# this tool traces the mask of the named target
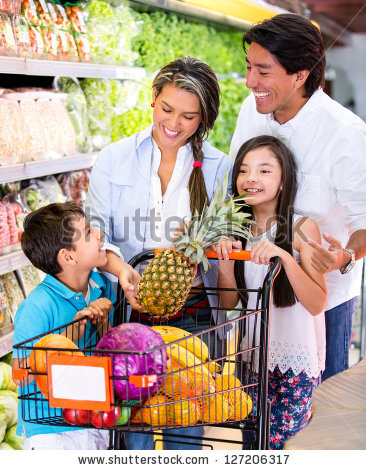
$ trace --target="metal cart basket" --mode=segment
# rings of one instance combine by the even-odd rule
[[[269,442],[269,406],[267,398],[268,378],[268,347],[271,291],[273,282],[280,269],[280,259],[274,258],[271,262],[264,283],[255,290],[235,290],[241,295],[254,291],[257,296],[257,308],[253,310],[238,308],[228,313],[219,307],[221,291],[232,289],[204,288],[193,290],[197,300],[191,307],[188,302],[174,318],[153,320],[145,314],[132,311],[120,287],[113,315],[113,327],[129,321],[148,324],[163,335],[165,343],[143,351],[97,349],[102,326],[97,323],[90,326],[89,334],[81,335],[82,319],[74,321],[14,346],[19,356],[19,366],[15,373],[16,378],[21,381],[20,395],[22,419],[29,422],[55,426],[100,427],[110,430],[110,449],[124,449],[124,431],[154,434],[163,429],[165,439],[170,439],[169,430],[180,428],[179,440],[192,437],[184,428],[195,426],[217,426],[242,430],[241,440],[226,439],[227,443],[238,443],[245,449],[267,449]],[[129,263],[134,267],[154,257],[154,251],[147,251],[136,256]],[[185,330],[183,335],[168,343],[165,335],[171,326]],[[210,448],[215,438],[197,438],[197,445]],[[78,346],[66,344],[62,337],[60,343],[49,342],[50,334],[52,341],[61,333]],[[254,333],[250,339],[245,334],[248,320],[254,322]],[[249,259],[249,252],[241,252],[241,256],[231,254],[238,259]],[[87,411],[70,413],[74,409]],[[189,318],[189,332],[185,321]],[[104,325],[105,330],[112,327]]]

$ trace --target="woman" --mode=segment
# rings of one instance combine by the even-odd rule
[[[213,127],[219,111],[219,87],[215,73],[204,63],[189,56],[171,62],[162,68],[153,81],[152,105],[153,111],[153,125],[142,131],[106,147],[100,154],[94,166],[91,177],[87,204],[90,220],[105,232],[105,239],[120,248],[126,261],[136,254],[148,249],[165,248],[171,245],[175,231],[184,219],[189,219],[195,211],[201,213],[204,203],[212,198],[217,179],[222,180],[227,169],[231,169],[231,162],[228,156],[211,146],[204,139]],[[182,313],[168,324],[192,331],[203,330],[211,325],[211,310],[202,308],[209,303],[206,296],[192,295],[185,304],[198,314]],[[199,267],[193,287],[217,286],[217,269],[212,269],[205,273]],[[127,433],[128,448],[148,449],[145,435]],[[108,264],[104,269],[120,277],[122,259],[108,251]],[[193,439],[191,447],[174,443],[164,445],[166,449],[199,449],[199,442]],[[202,427],[190,429],[190,434],[201,435]],[[213,295],[209,299],[211,307],[217,306]],[[152,324],[145,314],[142,321]],[[133,321],[138,321],[138,315],[133,313]],[[180,439],[186,444],[188,439]],[[182,434],[189,432],[184,428]]]

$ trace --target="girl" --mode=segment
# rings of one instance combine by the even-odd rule
[[[255,289],[262,285],[271,258],[277,256],[281,259],[282,268],[274,283],[271,311],[269,354],[269,396],[271,403],[270,444],[272,449],[281,449],[285,440],[294,435],[308,423],[311,415],[312,392],[319,383],[325,360],[325,339],[324,308],[327,294],[324,275],[319,274],[311,263],[312,248],[309,244],[309,239],[321,243],[320,233],[316,222],[311,219],[294,214],[293,207],[297,189],[295,160],[288,148],[277,138],[270,136],[260,136],[247,141],[240,148],[233,167],[232,185],[235,195],[249,193],[247,201],[254,219],[248,241],[243,243],[243,248],[251,251],[251,261],[245,263],[245,270],[238,262],[228,261],[228,253],[242,246],[241,242],[223,240],[217,247],[219,262],[219,287]],[[221,295],[221,305],[230,310],[238,304],[238,293],[224,290]],[[256,293],[248,292],[246,309],[256,309]],[[246,337],[247,342],[253,333],[254,315],[248,318]]]
[[[163,67],[154,79],[151,106],[153,110],[153,125],[138,133],[106,147],[99,156],[92,171],[87,204],[91,222],[98,225],[105,234],[105,239],[119,247],[126,261],[144,250],[169,247],[174,239],[174,233],[185,217],[189,219],[196,210],[201,213],[205,201],[212,198],[217,179],[222,180],[227,169],[231,169],[231,159],[207,143],[204,139],[213,127],[219,111],[219,87],[215,73],[204,63],[189,56],[175,60]],[[217,307],[215,296],[192,295],[185,305],[191,309],[179,313],[179,317],[169,321],[170,325],[190,331],[203,330],[212,325],[211,310],[203,306]],[[193,287],[217,286],[217,270],[212,269],[205,273],[199,267]],[[133,435],[127,433],[127,444],[130,449],[152,449],[152,438],[137,433]],[[112,253],[107,252],[108,263],[103,269],[118,276],[121,271],[122,260]],[[199,441],[193,439],[190,446],[186,445],[189,440],[183,438],[181,444],[164,442],[165,449],[199,449]],[[181,434],[202,435],[202,426],[190,430],[184,429]],[[153,325],[148,316],[143,315],[143,322]],[[139,321],[140,316],[133,313],[132,321]]]

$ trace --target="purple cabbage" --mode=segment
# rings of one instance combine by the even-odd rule
[[[114,378],[114,390],[116,397],[122,400],[136,400],[143,401],[150,395],[156,394],[163,381],[163,377],[158,378],[156,383],[148,387],[139,387],[129,382],[128,378],[133,375],[161,375],[165,373],[167,368],[167,352],[165,347],[152,352],[148,351],[157,347],[166,345],[161,335],[150,327],[139,323],[124,323],[113,328],[106,333],[99,341],[96,349],[103,350],[121,351],[122,352],[102,353],[98,352],[98,355],[109,356],[112,358],[112,375],[119,378]],[[128,353],[127,351],[139,351],[144,353],[140,355]]]

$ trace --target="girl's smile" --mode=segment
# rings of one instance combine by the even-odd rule
[[[282,189],[282,173],[280,165],[272,151],[267,147],[261,147],[248,152],[243,159],[237,180],[237,190],[239,194],[250,193],[246,202],[254,208],[258,208],[264,204],[271,206],[275,212],[279,194]]]

